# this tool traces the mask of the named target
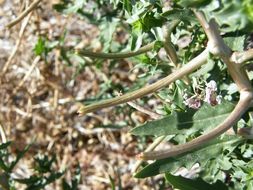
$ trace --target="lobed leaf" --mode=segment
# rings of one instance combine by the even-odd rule
[[[160,136],[164,135],[183,134],[191,134],[199,130],[207,130],[215,128],[219,124],[225,119],[234,108],[234,104],[227,102],[222,103],[222,104],[215,106],[204,104],[198,111],[191,109],[186,112],[176,112],[164,118],[146,123],[131,130],[131,133],[135,135],[145,135]]]
[[[203,189],[207,190],[211,190],[215,189],[220,190],[226,190],[228,189],[226,185],[220,181],[215,182],[217,183],[211,184],[210,184],[206,182],[202,179],[201,178],[193,179],[188,179],[181,176],[175,176],[169,173],[166,173],[165,176],[166,180],[175,188],[185,190],[203,190]]]
[[[162,173],[169,172],[175,172],[178,168],[183,167],[189,168],[193,166],[195,163],[199,163],[201,166],[201,168],[204,168],[206,164],[207,164],[209,160],[218,158],[223,155],[222,154],[224,150],[231,149],[231,147],[235,148],[242,140],[242,139],[235,136],[225,136],[222,138],[217,138],[208,143],[209,144],[204,145],[198,149],[189,153],[187,153],[174,157],[158,160],[148,165],[134,175],[137,178],[143,178],[157,175]]]

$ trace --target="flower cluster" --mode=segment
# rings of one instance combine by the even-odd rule
[[[217,95],[217,85],[215,81],[213,80],[210,81],[210,82],[206,84],[205,93],[205,97],[203,101],[206,102],[211,105],[214,106],[221,103],[221,96],[219,95]],[[197,95],[194,95],[190,97],[186,94],[184,96],[184,104],[190,108],[197,109],[199,109],[201,106],[201,97]]]

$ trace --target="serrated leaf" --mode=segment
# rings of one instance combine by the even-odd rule
[[[245,5],[242,1],[234,0],[223,0],[217,1],[219,0],[215,0],[210,2],[207,6],[201,8],[201,9],[209,19],[211,18],[215,18],[215,19],[221,27],[220,30],[223,32],[232,32],[236,31],[241,30],[249,31],[252,27],[251,21],[247,13],[247,9]]]
[[[201,178],[193,179],[188,179],[181,176],[175,176],[169,173],[166,173],[165,176],[166,180],[175,188],[182,190],[204,190],[202,189],[209,190],[214,190],[212,189],[221,190],[226,190],[228,189],[226,185],[220,181],[215,182],[217,183],[211,184],[210,184],[206,182],[202,179]]]
[[[193,164],[198,163],[200,164],[203,169],[209,160],[217,158],[222,155],[223,150],[232,147],[236,147],[242,140],[243,139],[233,136],[224,136],[223,138],[219,138],[215,139],[208,143],[209,144],[204,145],[196,150],[189,153],[185,153],[181,155],[175,157],[158,160],[148,165],[134,175],[137,178],[143,178],[157,175],[161,173],[170,172],[175,172],[178,168],[183,167],[189,168],[193,166]]]
[[[235,37],[228,37],[224,38],[225,43],[234,51],[242,51],[244,50],[245,36],[244,34],[243,36]]]
[[[169,20],[174,20],[189,21],[195,23],[196,21],[196,19],[193,14],[191,10],[189,9],[179,9],[175,8],[170,10],[169,10],[163,13],[162,16],[167,18]]]
[[[205,104],[197,111],[191,109],[186,112],[177,112],[164,118],[146,123],[131,130],[131,133],[135,135],[145,135],[160,136],[164,135],[183,134],[191,134],[196,131],[201,129],[205,130],[211,129],[215,127],[223,121],[229,114],[233,110],[234,106],[232,103],[226,102],[216,106],[212,106]]]

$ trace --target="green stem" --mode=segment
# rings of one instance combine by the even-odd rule
[[[76,52],[77,54],[88,57],[104,59],[122,59],[131,57],[139,55],[147,52],[152,50],[155,44],[155,42],[153,42],[151,43],[146,45],[142,47],[136,51],[125,52],[115,53],[104,53],[94,52],[86,50],[77,49]]]

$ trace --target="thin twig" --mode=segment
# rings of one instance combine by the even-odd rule
[[[234,52],[231,57],[231,61],[232,61],[238,64],[241,64],[253,59],[253,49],[249,49],[249,50],[241,52]]]
[[[144,108],[133,102],[128,102],[129,105],[139,111],[148,115],[152,118],[154,119],[158,119],[162,117],[162,115],[156,113],[148,109]],[[153,143],[151,144],[146,148],[144,152],[148,152],[153,150],[164,140],[166,136],[161,136],[157,138],[153,141]],[[140,167],[143,162],[143,160],[138,160],[133,167],[132,172],[136,172],[139,167]]]
[[[183,66],[183,67],[172,73],[168,76],[150,85],[144,87],[140,89],[126,94],[121,96],[106,100],[90,105],[86,106],[82,106],[77,112],[81,115],[98,110],[104,108],[113,106],[131,101],[137,99],[154,92],[166,86],[179,79],[183,76],[195,70],[205,63],[207,59],[208,55],[208,50],[204,50],[203,52],[193,59],[188,63]]]
[[[0,133],[2,141],[2,143],[6,143],[7,141],[6,134],[4,128],[0,122]]]
[[[32,3],[31,4],[24,12],[23,12],[15,19],[5,26],[8,28],[11,28],[12,27],[18,23],[31,12],[34,10],[41,1],[42,0],[36,0]]]
[[[23,38],[24,32],[26,28],[26,26],[27,26],[32,14],[31,12],[26,19],[24,21],[21,26],[20,32],[19,33],[19,37],[14,48],[13,49],[10,56],[9,57],[7,61],[3,67],[2,74],[1,72],[2,76],[7,70],[13,59],[16,54],[19,47]]]
[[[24,77],[20,82],[16,88],[15,88],[13,93],[15,94],[20,87],[22,87],[25,82],[31,74],[34,69],[39,62],[39,61],[41,57],[39,56],[37,56],[34,60],[29,70]]]
[[[148,147],[144,152],[144,153],[146,152],[150,152],[154,150],[166,137],[167,136],[159,136],[161,137],[157,137],[153,142],[154,143],[151,143]],[[133,167],[132,172],[136,172],[141,165],[143,163],[144,159],[142,160],[138,160]]]
[[[115,53],[103,53],[95,52],[79,49],[77,49],[75,50],[76,54],[82,55],[83,56],[96,58],[105,59],[122,59],[131,57],[139,55],[147,52],[152,50],[155,44],[155,42],[153,42],[151,43],[146,45],[142,47],[136,51],[125,52]]]
[[[153,119],[157,119],[161,118],[162,115],[156,113],[148,109],[138,105],[139,104],[137,104],[133,102],[128,102],[127,104],[139,111],[148,115]]]

